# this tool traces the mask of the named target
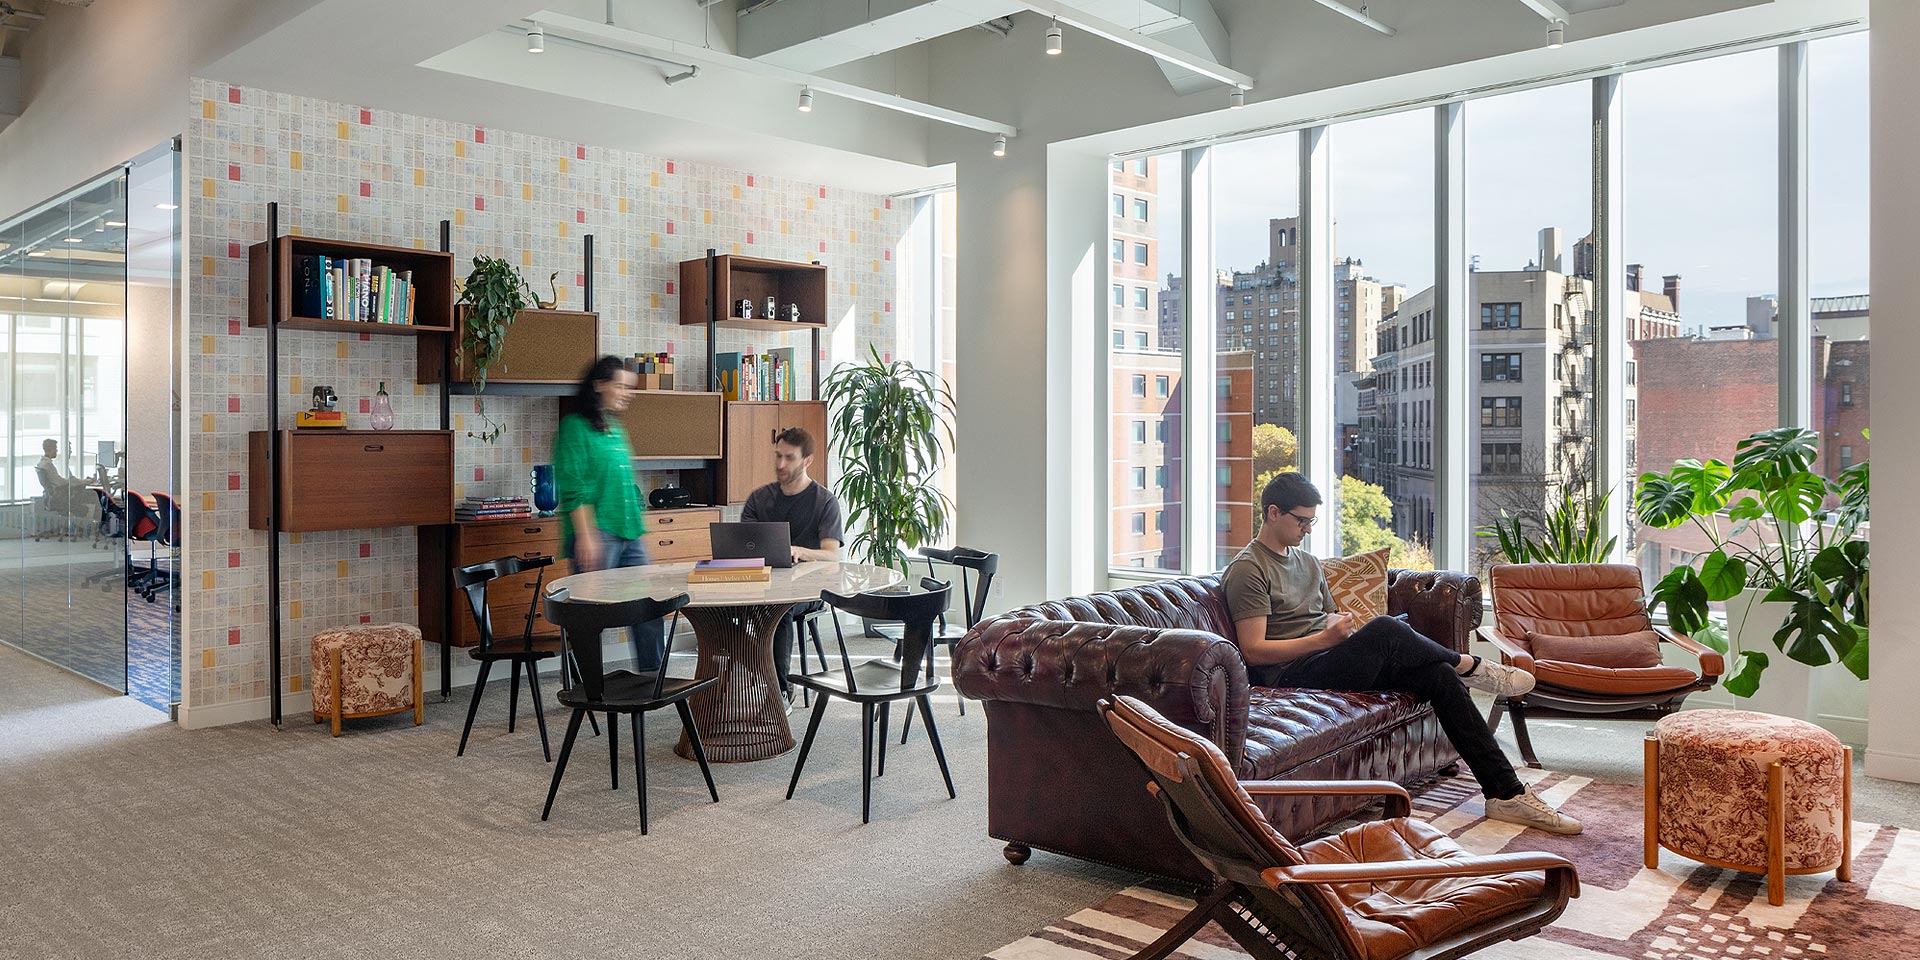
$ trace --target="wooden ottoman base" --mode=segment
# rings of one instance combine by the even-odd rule
[[[1644,864],[1649,869],[1658,869],[1659,849],[1664,848],[1677,855],[1716,867],[1742,872],[1763,873],[1767,876],[1767,898],[1770,905],[1779,906],[1784,903],[1784,882],[1787,875],[1806,875],[1834,871],[1837,880],[1851,882],[1851,789],[1852,747],[1842,746],[1844,768],[1841,858],[1837,864],[1789,869],[1785,866],[1786,785],[1784,764],[1776,760],[1767,767],[1767,863],[1763,865],[1730,863],[1701,857],[1675,849],[1660,840],[1658,827],[1660,739],[1650,731],[1644,740]]]

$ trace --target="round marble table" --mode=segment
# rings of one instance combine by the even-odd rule
[[[664,600],[686,592],[691,600],[683,612],[697,636],[696,678],[721,677],[721,681],[693,697],[689,704],[709,759],[716,762],[754,761],[779,756],[794,746],[772,654],[772,634],[792,606],[818,599],[823,590],[845,596],[887,588],[903,582],[898,570],[848,562],[810,562],[772,571],[767,582],[688,584],[692,563],[666,563],[581,573],[552,581],[548,589],[566,589],[573,599],[591,602],[616,602],[646,597]],[[690,759],[692,751],[684,736],[675,752]]]

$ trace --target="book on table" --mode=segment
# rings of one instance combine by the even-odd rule
[[[746,583],[771,581],[771,571],[762,558],[745,559],[722,559],[698,561],[689,573],[689,583]]]

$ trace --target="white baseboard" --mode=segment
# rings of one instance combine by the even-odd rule
[[[182,703],[179,708],[177,721],[183,729],[198,729],[244,722],[269,720],[271,715],[271,702],[267,697],[194,708]],[[301,717],[311,720],[311,694],[305,691],[283,697],[282,706],[283,723]]]
[[[1913,783],[1920,783],[1920,756],[1910,755],[1868,748],[1865,763],[1866,773],[1869,777]]]

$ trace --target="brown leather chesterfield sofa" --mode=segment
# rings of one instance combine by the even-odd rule
[[[1429,708],[1405,695],[1250,687],[1245,664],[1235,644],[1219,576],[1175,579],[1026,607],[979,624],[960,642],[952,669],[960,693],[984,702],[988,721],[989,835],[1006,842],[1005,856],[1014,864],[1025,862],[1033,848],[1178,879],[1204,882],[1210,875],[1175,838],[1159,804],[1147,793],[1136,762],[1105,728],[1095,704],[1118,693],[1138,698],[1170,720],[1217,743],[1241,779],[1391,780],[1410,785],[1430,778],[1459,760]],[[1389,614],[1405,615],[1413,629],[1464,653],[1482,617],[1479,579],[1458,573],[1389,571]],[[1290,838],[1306,836],[1363,808],[1370,796],[1346,797],[1265,796],[1255,800],[1273,826]]]

